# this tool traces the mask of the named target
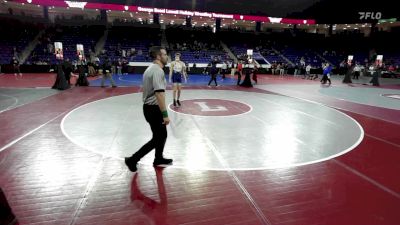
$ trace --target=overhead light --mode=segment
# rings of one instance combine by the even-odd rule
[[[32,0],[27,0],[28,3],[32,3]]]
[[[129,10],[129,6],[124,6],[125,11],[126,10]]]

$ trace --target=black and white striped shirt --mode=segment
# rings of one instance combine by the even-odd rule
[[[164,92],[166,88],[166,83],[165,74],[164,72],[158,64],[151,64],[145,71],[143,75],[143,100],[144,104],[149,105],[158,105],[157,98],[156,100],[155,92]]]

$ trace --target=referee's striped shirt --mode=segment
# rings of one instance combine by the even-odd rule
[[[143,75],[143,100],[144,104],[149,105],[158,105],[157,98],[156,100],[155,92],[164,92],[166,88],[166,83],[165,74],[164,72],[158,64],[151,64],[145,71]]]

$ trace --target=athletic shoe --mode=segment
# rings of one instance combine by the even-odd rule
[[[171,165],[173,161],[172,159],[160,158],[159,159],[155,159],[153,163],[154,166],[165,165]]]
[[[137,162],[132,160],[132,158],[126,157],[125,159],[125,163],[127,167],[128,167],[131,172],[136,172],[137,170]]]

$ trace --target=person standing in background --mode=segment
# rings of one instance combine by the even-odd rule
[[[180,100],[181,92],[182,80],[182,76],[185,80],[187,83],[186,67],[185,63],[180,60],[181,54],[176,52],[175,57],[175,61],[171,62],[171,64],[169,74],[169,82],[173,84],[173,104],[176,108],[176,105],[181,106]]]

